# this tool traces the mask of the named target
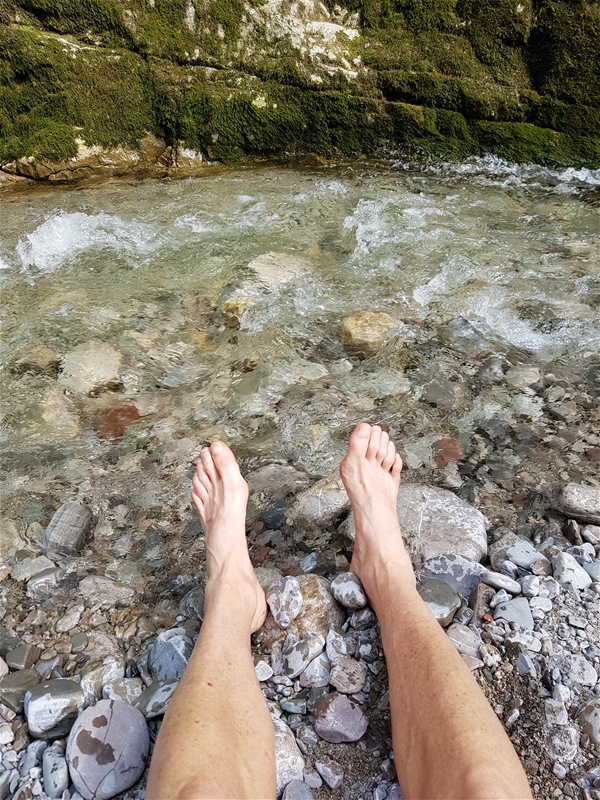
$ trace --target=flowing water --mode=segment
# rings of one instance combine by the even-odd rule
[[[438,479],[455,489],[470,483],[514,490],[540,481],[525,465],[519,442],[557,437],[580,450],[555,446],[563,462],[551,467],[577,478],[598,467],[585,453],[597,449],[597,390],[600,335],[600,172],[511,165],[490,157],[458,164],[397,162],[219,169],[200,178],[173,182],[123,182],[6,196],[1,200],[0,258],[3,311],[1,391],[5,513],[23,525],[46,524],[51,510],[70,496],[104,497],[156,516],[185,507],[191,464],[201,445],[218,435],[231,443],[248,469],[273,460],[288,462],[316,477],[335,470],[352,424],[364,418],[388,423],[417,479],[433,468],[431,444],[441,437],[457,437],[467,456],[461,471]],[[55,372],[28,367],[27,353],[42,343],[60,357],[91,339],[105,341],[122,354],[120,387],[90,395],[63,391]],[[386,312],[399,321],[393,336],[379,352],[366,358],[344,346],[341,320],[358,311]],[[141,417],[120,436],[102,433],[97,420],[116,403],[134,404]],[[275,252],[279,273],[261,281],[249,265],[258,255]],[[503,377],[516,364],[540,369],[541,380],[510,386]],[[482,429],[488,437],[487,467],[475,452]],[[231,299],[238,301],[239,323],[221,313]],[[560,432],[561,427],[576,429],[574,438]]]

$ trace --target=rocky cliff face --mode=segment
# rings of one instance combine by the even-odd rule
[[[0,163],[2,172],[57,182],[96,173],[194,171],[210,160],[231,162],[250,155],[305,151],[323,155],[369,153],[387,143],[458,155],[491,151],[512,159],[587,166],[600,166],[600,2],[594,0],[347,0],[346,7],[309,0],[0,0]]]

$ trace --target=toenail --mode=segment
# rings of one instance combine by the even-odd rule
[[[216,441],[212,443],[211,448],[214,452],[218,452],[222,450],[223,446],[221,442],[220,441]]]

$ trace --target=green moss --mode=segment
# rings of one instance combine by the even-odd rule
[[[518,3],[513,0],[459,0],[457,11],[465,23],[466,34],[470,41],[478,58],[485,64],[491,66],[501,66],[507,58],[511,48],[519,47],[527,42],[533,21],[532,0],[522,0]]]

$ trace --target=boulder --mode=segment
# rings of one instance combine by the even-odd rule
[[[293,780],[302,781],[304,774],[305,760],[296,742],[293,732],[283,720],[276,716],[272,715],[275,737],[276,773],[276,787],[277,797],[280,797],[286,786]]]
[[[35,738],[56,739],[65,736],[70,730],[79,713],[83,709],[85,700],[84,693],[79,684],[72,680],[60,678],[40,683],[25,694],[24,703],[24,710],[30,734]]]
[[[600,488],[578,483],[569,483],[558,487],[554,491],[554,504],[557,509],[567,516],[595,525],[600,525]]]
[[[482,513],[459,498],[450,491],[423,485],[405,484],[400,487],[397,502],[397,514],[404,540],[415,568],[420,567],[427,559],[448,553],[460,555],[473,561],[481,561],[487,552],[486,518]],[[351,513],[344,527],[345,534],[351,539],[355,539],[355,527],[353,517]]]
[[[349,349],[366,356],[375,353],[383,344],[391,332],[399,328],[400,324],[399,320],[384,312],[361,311],[344,318],[342,325],[342,337],[344,345]]]
[[[59,384],[64,388],[77,393],[86,394],[95,393],[108,389],[118,389],[121,385],[119,375],[122,359],[122,355],[109,344],[100,340],[94,340],[81,344],[65,355],[61,363],[61,371],[58,378]]]
[[[286,513],[286,521],[289,526],[299,529],[306,528],[326,528],[350,508],[350,501],[339,475],[334,474],[319,481],[309,488],[298,494]]]
[[[72,728],[67,744],[66,755],[72,780],[77,790],[85,800],[107,800],[130,788],[143,773],[149,750],[149,734],[145,719],[141,712],[129,704],[116,700],[101,700],[81,714]]]

